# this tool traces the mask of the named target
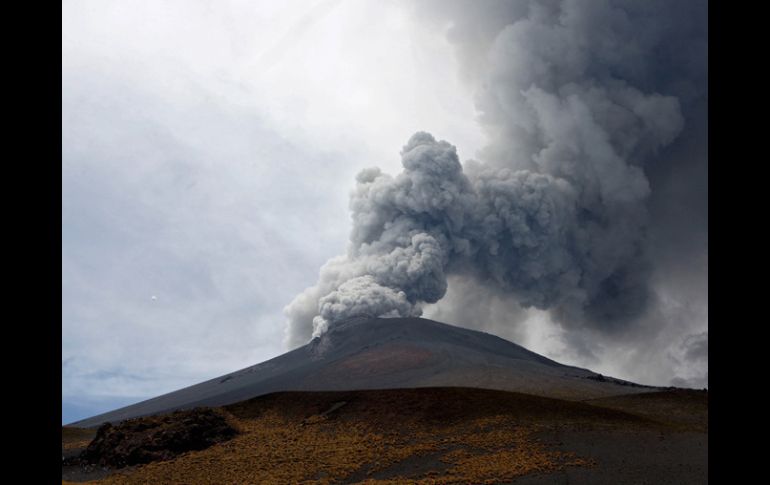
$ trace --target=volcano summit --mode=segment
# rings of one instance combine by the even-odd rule
[[[176,391],[71,424],[80,427],[93,427],[102,423],[202,406],[221,406],[280,391],[328,391],[438,387],[468,387],[518,392],[568,400],[580,400],[651,391],[657,389],[599,375],[589,370],[561,364],[499,337],[422,318],[386,318],[354,317],[334,323],[328,331],[301,347],[265,362]]]

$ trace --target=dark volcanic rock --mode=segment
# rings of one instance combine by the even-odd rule
[[[99,428],[95,437],[79,457],[79,462],[84,465],[98,465],[104,467],[116,468],[170,459],[184,452],[204,449],[214,444],[228,440],[237,434],[236,429],[231,426],[223,413],[209,408],[196,408],[191,410],[179,411],[166,415],[131,419],[114,426],[110,423],[105,423]]]
[[[109,422],[197,407],[213,407],[231,404],[274,392],[287,391],[321,391],[439,387],[471,387],[519,392],[561,399],[580,400],[656,390],[608,377],[595,378],[596,372],[559,363],[496,336],[421,318],[380,318],[356,317],[333,323],[327,332],[305,345],[263,363],[113,411],[75,422],[71,426],[90,428]]]

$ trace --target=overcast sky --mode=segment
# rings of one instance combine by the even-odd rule
[[[401,170],[399,152],[412,134],[423,129],[456,145],[460,161],[475,157],[486,142],[475,105],[473,85],[463,74],[463,61],[441,28],[427,27],[420,11],[395,1],[142,1],[64,0],[62,8],[62,420],[63,424],[196,383],[284,353],[284,306],[317,279],[320,266],[346,249],[351,225],[347,201],[360,169],[376,166],[391,174]],[[503,333],[497,325],[477,323],[475,327],[500,334],[547,356],[619,377],[666,385],[672,382],[707,383],[707,308],[705,304],[707,264],[705,258],[690,300],[675,292],[662,308],[686,309],[689,324],[654,334],[631,359],[628,346],[600,347],[586,353],[568,348],[579,343],[541,311],[529,310],[524,324]],[[427,314],[458,325],[451,282],[446,306],[430,309]],[[658,362],[646,370],[638,370],[639,360]],[[685,363],[702,362],[695,369]]]

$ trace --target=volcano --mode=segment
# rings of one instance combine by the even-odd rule
[[[575,401],[653,391],[659,389],[601,375],[586,369],[561,364],[499,337],[422,318],[386,318],[356,317],[333,323],[327,332],[301,347],[262,363],[160,396],[70,424],[77,427],[94,427],[106,422],[118,422],[126,419],[203,406],[222,406],[280,391],[336,391],[438,387],[467,387],[516,392]]]

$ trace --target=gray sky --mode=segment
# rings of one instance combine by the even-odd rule
[[[375,166],[390,174],[400,170],[399,150],[415,131],[425,130],[456,145],[460,161],[475,157],[485,144],[463,58],[440,27],[424,25],[423,11],[405,7],[401,2],[315,1],[77,1],[62,4],[62,422],[68,422],[170,391],[283,354],[284,306],[317,279],[320,265],[346,249],[350,228],[348,197],[360,169]],[[527,313],[517,328],[482,322],[475,327],[497,333],[554,358],[616,376],[658,384],[702,382],[704,363],[707,383],[707,250],[700,274],[672,263],[659,276],[658,293],[669,298],[655,309],[668,314],[657,323],[688,315],[687,325],[670,326],[622,341],[594,342],[589,353],[576,350],[590,335],[568,335],[542,311],[510,308],[504,298],[495,303],[500,319],[512,313]],[[461,291],[451,285],[447,299],[426,313],[449,323],[463,324],[455,304]],[[690,281],[691,296],[682,295],[680,281]],[[677,216],[660,233],[675,232]]]
[[[268,359],[283,352],[283,307],[314,280],[322,263],[345,247],[349,229],[348,197],[357,171],[373,164],[393,171],[400,162],[398,151],[406,138],[425,125],[443,136],[461,144],[468,157],[482,142],[470,98],[459,84],[449,44],[437,33],[417,30],[407,10],[390,2],[140,2],[67,1],[63,3],[62,90],[62,365],[63,421],[69,421],[131,401],[145,398]]]

